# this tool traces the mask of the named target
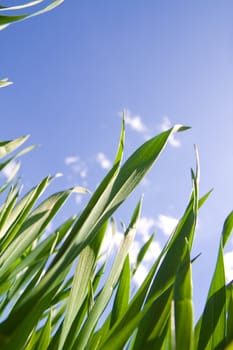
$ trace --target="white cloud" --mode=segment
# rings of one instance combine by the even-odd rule
[[[144,216],[142,216],[139,220],[137,227],[137,230],[141,235],[144,242],[148,240],[150,236],[153,232],[153,230],[156,226],[156,222],[153,218]]]
[[[69,165],[72,164],[77,163],[78,162],[80,158],[76,156],[67,156],[65,159],[65,164]]]
[[[84,179],[85,178],[87,177],[87,168],[83,168],[82,170],[81,168],[79,175],[80,173],[80,177]]]
[[[171,128],[172,125],[168,117],[165,116],[163,119],[163,120],[160,126],[161,131],[166,131],[167,129]],[[169,138],[169,142],[171,146],[176,147],[180,147],[181,145],[180,141],[176,138],[174,137],[176,136],[172,135]]]
[[[122,232],[121,232],[117,230],[117,231],[113,233],[111,226],[112,225],[109,225],[105,234],[101,247],[100,254],[99,253],[100,257],[97,262],[101,265],[109,256],[115,254],[119,247],[122,241],[123,237],[123,236]]]
[[[65,158],[65,164],[69,166],[72,172],[79,175],[82,179],[85,179],[87,176],[88,170],[86,162],[82,161],[79,156],[69,156]],[[70,178],[72,179],[73,177],[71,176]]]
[[[133,280],[137,287],[139,287],[141,285],[148,273],[148,269],[144,264],[140,264],[133,278]]]
[[[132,115],[132,112],[128,109],[126,109],[125,112],[125,123],[131,127],[131,129],[132,129],[140,133],[144,133],[147,132],[147,128],[145,124],[142,121],[142,119],[140,115]]]
[[[226,282],[228,283],[233,280],[233,251],[231,251],[226,253],[224,255],[225,273],[226,277]]]
[[[155,240],[153,241],[152,241],[148,250],[144,258],[145,263],[153,263],[159,255],[161,252],[161,247],[159,242]]]
[[[83,199],[83,196],[81,194],[77,194],[75,197],[75,201],[77,204],[81,204]]]
[[[156,226],[160,228],[165,235],[170,235],[175,228],[179,220],[173,217],[160,214],[158,217],[158,220],[156,222]]]
[[[96,157],[96,160],[103,169],[110,169],[112,164],[111,162],[106,156],[103,152],[99,152]]]

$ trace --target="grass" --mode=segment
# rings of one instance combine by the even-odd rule
[[[106,269],[111,253],[104,258],[99,254],[108,226],[114,234],[114,223],[111,219],[113,214],[140,182],[151,167],[155,163],[171,135],[176,132],[185,131],[186,127],[176,126],[152,138],[140,147],[121,166],[124,144],[124,121],[113,166],[101,183],[80,215],[70,218],[50,234],[43,238],[43,234],[51,221],[73,192],[87,192],[85,188],[78,187],[58,192],[41,202],[40,197],[54,178],[49,175],[22,197],[20,193],[20,186],[16,176],[18,168],[13,169],[11,178],[0,189],[2,200],[0,215],[0,242],[1,250],[0,265],[0,310],[1,314],[0,335],[0,349],[9,350],[54,349],[63,350],[88,349],[93,350],[148,349],[218,349],[231,348],[233,339],[233,297],[232,282],[226,285],[224,267],[223,250],[230,236],[233,226],[233,211],[225,221],[220,239],[217,261],[204,310],[196,325],[193,318],[192,279],[192,261],[190,257],[199,209],[204,204],[210,193],[200,198],[198,193],[199,173],[198,155],[196,171],[192,171],[192,191],[186,208],[174,231],[159,256],[155,261],[140,287],[131,291],[132,277],[145,255],[153,237],[142,247],[137,259],[137,264],[133,266],[130,261],[129,250],[137,233],[137,223],[140,217],[142,203],[139,201],[125,230],[122,241],[110,269]],[[1,171],[12,161],[34,148],[30,146],[18,152],[28,137],[22,137],[15,140],[0,143]]]
[[[131,265],[129,251],[137,232],[137,224],[141,214],[142,200],[137,203],[128,226],[124,230],[123,238],[110,268],[106,268],[113,259],[111,252],[103,258],[101,254],[101,247],[108,228],[115,232],[115,224],[112,217],[117,209],[137,186],[157,160],[171,135],[176,132],[184,131],[188,127],[176,126],[150,139],[134,152],[125,163],[121,165],[124,146],[124,121],[113,166],[92,196],[82,213],[68,219],[48,235],[44,235],[49,225],[73,192],[88,193],[86,188],[77,187],[55,193],[41,202],[40,198],[55,177],[46,177],[22,197],[20,182],[17,178],[19,163],[13,161],[34,148],[31,147],[22,148],[28,137],[23,137],[13,140],[0,142],[0,171],[12,164],[11,175],[0,188],[1,201],[0,218],[0,350],[125,350],[175,349],[180,350],[233,349],[233,281],[226,284],[224,266],[223,251],[233,229],[233,210],[226,218],[220,238],[218,255],[214,272],[203,312],[195,325],[193,316],[194,310],[192,291],[192,263],[196,258],[192,259],[192,247],[199,210],[211,192],[199,198],[199,165],[197,152],[197,161],[196,172],[192,171],[192,190],[187,206],[174,231],[153,264],[140,287],[133,291],[131,287],[133,276],[143,259],[153,239],[153,235],[140,250],[135,265]],[[0,31],[12,24],[52,10],[64,0],[50,0],[46,5],[44,0],[35,0],[21,5],[8,7],[0,6]],[[6,78],[0,80],[0,88],[13,84]]]

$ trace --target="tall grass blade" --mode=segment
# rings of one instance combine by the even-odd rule
[[[87,319],[78,336],[72,349],[76,349],[83,350],[87,345],[90,339],[92,333],[96,326],[97,322],[105,309],[111,297],[113,291],[115,287],[118,282],[122,269],[129,250],[134,238],[136,231],[136,227],[140,213],[141,209],[141,201],[140,201],[134,211],[132,218],[121,245],[120,245],[118,253],[115,259],[107,280],[92,309]]]
[[[99,252],[107,227],[108,223],[106,222],[95,239],[91,242],[89,246],[85,247],[80,254],[74,277],[73,283],[68,300],[67,305],[67,309],[64,321],[60,340],[58,350],[62,349],[70,330],[73,323],[84,301],[87,296],[88,286],[93,277],[94,270],[97,260]]]
[[[223,256],[222,242],[221,240],[220,244],[216,266],[209,291],[204,311],[195,333],[197,345],[197,350],[207,349],[224,348],[225,343],[226,321],[226,299],[225,276]]]
[[[127,310],[130,296],[130,284],[131,276],[130,265],[130,261],[129,256],[127,256],[122,270],[116,294],[113,305],[111,314],[110,327],[111,328],[115,323],[125,312]]]
[[[177,277],[175,281],[174,288],[174,298],[175,320],[175,333],[176,349],[183,350],[187,349],[192,350],[193,348],[193,316],[192,293],[192,278],[190,256],[188,245],[187,242],[185,255],[180,265],[180,267],[177,273]]]

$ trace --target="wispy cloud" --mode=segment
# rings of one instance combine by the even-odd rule
[[[179,220],[174,217],[161,214],[159,216],[158,214],[158,218],[156,221],[156,226],[161,229],[162,233],[166,235],[170,235],[175,228]]]
[[[141,235],[142,239],[144,242],[149,239],[149,237],[153,232],[156,226],[156,221],[151,217],[142,216],[139,220],[137,228],[138,233]]]
[[[165,116],[163,119],[163,120],[160,126],[161,131],[165,131],[170,128],[171,128],[172,124],[168,117]],[[174,137],[176,136],[172,135],[169,138],[169,142],[171,146],[175,147],[179,147],[181,146],[181,142],[176,138]]]
[[[228,283],[233,280],[233,251],[231,251],[226,253],[224,255],[225,273],[226,277],[226,282]]]
[[[148,130],[147,126],[143,123],[142,118],[141,116],[137,114],[133,114],[129,109],[125,109],[125,123],[130,126],[131,129],[137,132],[142,133],[146,133]]]
[[[67,156],[65,159],[65,164],[69,165],[72,164],[76,163],[78,162],[80,158],[77,156]]]
[[[67,166],[69,166],[70,170],[74,173],[79,175],[82,179],[85,179],[87,176],[88,172],[88,168],[86,162],[82,161],[80,157],[78,156],[67,156],[64,161]]]
[[[100,166],[104,169],[110,169],[112,165],[111,161],[109,160],[103,152],[99,152],[96,157],[96,160]]]

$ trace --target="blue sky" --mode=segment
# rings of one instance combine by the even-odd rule
[[[195,263],[193,267],[196,314],[200,313],[214,267],[221,230],[225,217],[232,209],[233,188],[232,184],[233,174],[232,156],[233,104],[232,100],[233,82],[233,4],[231,0],[182,1],[150,0],[88,1],[66,0],[62,5],[50,13],[11,26],[1,32],[1,65],[0,78],[8,77],[15,84],[1,90],[0,98],[1,114],[1,140],[9,139],[30,133],[30,143],[42,145],[34,153],[23,157],[21,172],[26,191],[48,173],[62,172],[64,176],[56,180],[51,191],[75,185],[83,185],[93,191],[109,167],[116,151],[121,125],[120,113],[126,109],[126,142],[125,157],[149,137],[174,124],[190,125],[192,129],[175,137],[166,148],[159,161],[143,183],[116,215],[117,220],[128,221],[137,200],[144,193],[143,217],[140,231],[151,233],[155,230],[158,238],[153,248],[155,252],[167,238],[170,226],[183,214],[191,189],[190,168],[195,166],[194,144],[198,144],[201,166],[200,194],[204,194],[213,187],[213,193],[201,211],[193,255],[202,251],[201,257]],[[65,208],[64,217],[70,213],[80,211],[86,200],[76,196]],[[138,242],[142,242],[145,238],[139,231]],[[233,241],[230,241],[227,251],[233,250]],[[232,264],[233,256],[228,255],[229,265]]]

